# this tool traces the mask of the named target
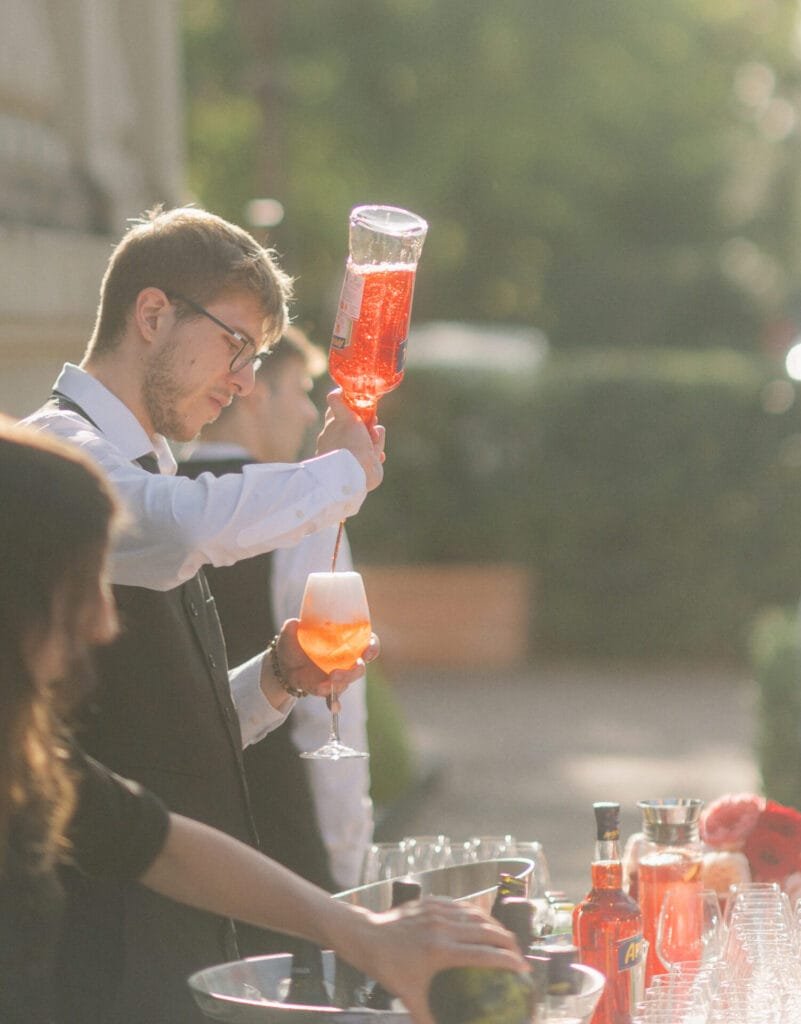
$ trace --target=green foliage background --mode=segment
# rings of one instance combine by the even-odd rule
[[[750,619],[763,604],[794,602],[801,580],[798,527],[801,522],[801,411],[772,356],[801,322],[798,167],[801,32],[796,0],[236,0],[184,0],[191,187],[201,204],[242,223],[248,199],[267,195],[282,202],[286,217],[263,238],[277,247],[297,283],[297,320],[325,345],[345,265],[347,212],[361,202],[388,202],[421,212],[432,225],[418,276],[414,318],[531,326],[545,330],[554,353],[543,373],[508,375],[496,370],[490,350],[482,370],[409,372],[400,391],[381,402],[391,441],[386,480],[349,528],[357,556],[374,561],[511,560],[531,565],[539,593],[531,643],[552,652],[642,655],[740,655]]]
[[[765,610],[756,620],[750,639],[751,662],[758,685],[758,718],[757,751],[764,794],[778,802],[797,807],[801,806],[801,646],[797,609],[772,607]]]
[[[530,565],[536,584],[536,619],[532,624],[532,648],[538,651],[606,656],[743,657],[751,619],[764,604],[794,602],[801,578],[801,406],[790,383],[775,378],[771,364],[762,358],[728,351],[663,349],[637,353],[625,350],[577,353],[552,359],[543,371],[492,376],[484,373],[409,372],[401,390],[385,398],[382,417],[388,428],[389,454],[385,480],[348,527],[353,547],[360,559],[387,564],[438,561],[511,561]]]
[[[201,202],[239,222],[247,199],[265,194],[281,200],[287,216],[270,236],[298,280],[299,318],[323,339],[330,328],[345,256],[347,213],[360,202],[385,202],[406,206],[426,216],[431,225],[415,300],[415,317],[537,324],[558,346],[753,346],[764,324],[795,306],[799,230],[797,101],[799,74],[796,0],[348,0],[184,0],[191,184]]]

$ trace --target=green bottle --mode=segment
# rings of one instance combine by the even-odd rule
[[[422,889],[421,884],[410,877],[406,877],[393,880],[392,886],[391,906],[394,908],[420,898]],[[392,1003],[395,997],[379,983],[375,982],[367,997],[365,1006],[374,1010],[388,1010],[392,1008]]]
[[[517,972],[490,968],[453,968],[438,973],[433,977],[429,992],[429,1007],[438,1024],[529,1024],[532,1018],[535,1004],[533,983],[530,978]],[[521,953],[526,954],[531,941],[531,904],[523,898],[506,895],[499,898],[493,908],[493,914],[500,923],[515,934]]]

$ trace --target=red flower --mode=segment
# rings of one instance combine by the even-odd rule
[[[789,875],[798,869],[801,852],[801,813],[792,808],[785,807],[770,800],[756,825],[747,838],[744,851],[749,861],[754,881],[768,882],[772,881],[781,882]]]
[[[768,800],[764,810],[756,825],[767,827],[793,841],[798,845],[799,852],[801,853],[801,813],[794,808],[785,806],[772,800]]]
[[[708,845],[725,850],[742,850],[746,839],[765,810],[766,804],[764,798],[750,793],[726,794],[711,803],[703,810],[700,819],[700,836]]]

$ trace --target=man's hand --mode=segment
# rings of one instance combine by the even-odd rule
[[[341,390],[337,389],[328,394],[328,404],[323,427],[317,439],[316,453],[320,455],[334,450],[345,449],[349,450],[359,462],[365,472],[367,491],[374,490],[382,481],[384,460],[385,428],[375,423],[368,428],[355,412],[344,402]]]
[[[285,622],[278,637],[277,654],[281,675],[288,685],[309,695],[330,697],[335,701],[339,695],[364,674],[366,663],[375,659],[380,651],[380,643],[376,634],[371,634],[370,643],[360,657],[349,670],[336,670],[328,675],[311,661],[299,645],[297,637],[299,619],[290,619]],[[277,710],[287,702],[288,694],[274,673],[270,658],[265,658],[262,665],[261,688],[266,698]]]

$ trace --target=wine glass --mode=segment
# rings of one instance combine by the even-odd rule
[[[552,888],[549,869],[542,844],[537,841],[525,841],[515,840],[514,846],[509,855],[530,860],[534,863],[534,870],[529,881],[529,896],[531,897],[543,895]]]
[[[402,842],[380,842],[370,844],[365,854],[361,875],[361,885],[396,878],[408,874],[410,868],[406,843]]]
[[[370,616],[362,578],[358,572],[313,572],[308,575],[303,595],[297,636],[299,644],[308,657],[327,674],[338,669],[350,669],[368,646],[371,636]],[[342,742],[339,735],[340,702],[337,696],[333,694],[326,698],[331,714],[331,731],[327,742],[317,750],[300,753],[303,758],[332,760],[369,757],[368,753],[355,750]]]
[[[467,841],[472,844],[473,854],[473,860],[478,861],[492,860],[514,857],[515,841],[513,835],[506,835],[493,835],[473,836]]]
[[[407,851],[410,870],[417,872],[442,868],[452,866],[454,862],[452,856],[450,839],[445,834],[426,836],[410,836],[404,837],[403,842]]]
[[[717,895],[713,890],[701,890],[682,885],[669,887],[666,891],[658,919],[656,952],[663,964],[669,969],[676,963],[692,961],[710,961],[718,959],[722,955],[723,935],[723,919]]]

